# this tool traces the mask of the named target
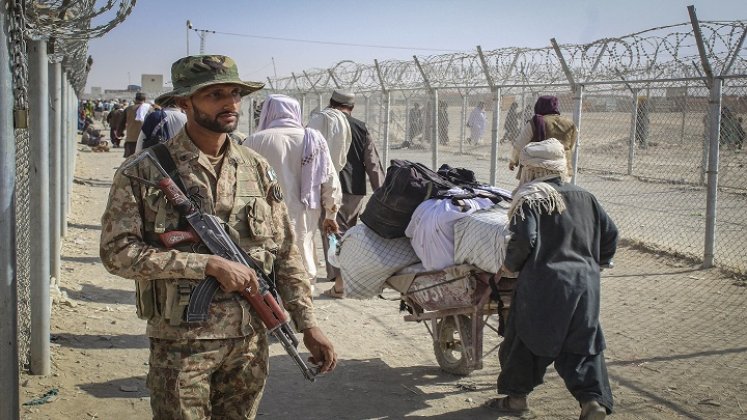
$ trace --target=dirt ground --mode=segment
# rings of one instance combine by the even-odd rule
[[[616,258],[616,267],[603,273],[602,320],[608,343],[606,355],[616,406],[615,419],[747,419],[747,281],[712,270],[702,270],[690,263],[622,246]],[[21,412],[24,419],[150,419],[149,398],[144,380],[147,370],[148,341],[144,336],[145,324],[135,316],[133,282],[107,274],[97,255],[100,223],[114,169],[121,163],[122,148],[106,153],[93,153],[80,145],[68,232],[63,244],[60,288],[68,299],[58,299],[52,308],[52,373],[49,377],[22,375],[21,403],[32,401],[55,387],[60,392],[54,400],[38,405],[24,405]],[[341,361],[336,371],[308,384],[279,344],[271,344],[271,376],[257,417],[269,419],[398,419],[423,417],[435,419],[494,419],[498,416],[481,405],[495,395],[495,382],[499,369],[495,353],[486,356],[484,368],[462,378],[441,372],[434,355],[432,340],[423,325],[404,321],[397,300],[331,300],[320,296],[314,301],[323,329],[334,342]],[[549,369],[545,383],[530,396],[531,413],[524,418],[547,419],[575,419],[580,410],[553,369]],[[496,333],[485,329],[485,350],[500,343]],[[321,283],[316,293],[332,285]]]

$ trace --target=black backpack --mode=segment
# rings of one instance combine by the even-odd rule
[[[373,193],[360,217],[361,221],[381,237],[390,239],[404,237],[406,229],[416,208],[424,201],[431,198],[444,197],[447,191],[458,186],[422,164],[405,160],[392,160],[387,172],[383,185]]]

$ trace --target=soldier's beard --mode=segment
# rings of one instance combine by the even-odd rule
[[[199,125],[208,130],[218,133],[231,133],[237,129],[239,118],[239,114],[234,112],[228,111],[221,112],[215,115],[215,117],[211,119],[209,114],[202,112],[192,101],[195,122]],[[236,115],[236,121],[232,123],[220,123],[218,118],[224,115]]]

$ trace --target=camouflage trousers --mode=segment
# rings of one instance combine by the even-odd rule
[[[269,356],[266,334],[261,333],[241,338],[204,340],[182,340],[150,339],[150,367],[147,377],[147,385],[151,394],[151,406],[154,420],[229,419],[254,419],[256,415],[267,377]]]

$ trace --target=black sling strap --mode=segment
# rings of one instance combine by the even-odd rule
[[[188,192],[184,185],[182,180],[177,171],[175,162],[174,161],[166,146],[161,143],[151,146],[156,158],[167,173],[173,180],[179,189],[187,196]]]

